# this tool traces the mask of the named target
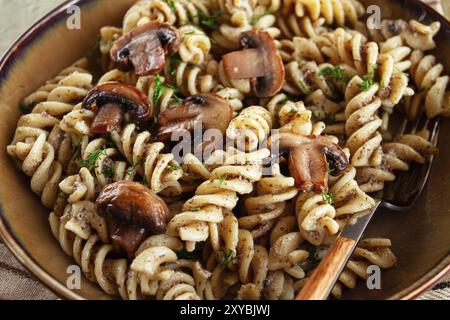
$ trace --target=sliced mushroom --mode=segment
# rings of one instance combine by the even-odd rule
[[[204,93],[189,97],[180,105],[176,107],[167,109],[159,115],[158,123],[160,124],[158,131],[158,136],[160,141],[165,141],[170,140],[172,134],[184,130],[192,131],[196,125],[202,125],[204,129],[218,129],[224,135],[228,126],[232,119],[233,115],[232,107],[222,98],[215,94],[208,94]]]
[[[172,54],[176,53],[179,47],[181,39],[179,32],[176,28],[166,23],[161,23],[157,21],[153,21],[135,28],[128,33],[116,40],[110,51],[111,59],[115,64],[117,68],[123,71],[129,71],[133,69],[138,76],[146,76],[155,74],[161,71],[164,67],[166,54]]]
[[[109,185],[104,188],[96,201],[96,205],[98,213],[109,221],[111,238],[114,243],[122,248],[131,256],[132,256],[142,242],[147,237],[151,235],[162,234],[165,232],[167,223],[171,220],[172,215],[168,207],[163,200],[149,189],[143,185],[135,182],[127,181],[121,181]]]
[[[149,119],[152,114],[152,108],[148,102],[148,97],[142,92],[133,86],[124,83],[116,82],[109,82],[99,85],[90,91],[83,102],[83,107],[92,110],[97,114],[92,126],[92,132],[101,134],[109,132],[120,127],[122,123],[125,110],[129,110],[134,118],[135,122],[144,122]]]
[[[281,56],[276,48],[273,40],[267,32],[253,30],[241,34],[240,39],[241,46],[245,49],[239,51],[232,52],[223,56],[223,64],[226,75],[231,79],[251,79],[254,88],[255,96],[262,98],[267,98],[276,95],[282,88],[285,76],[285,70]]]
[[[295,179],[297,188],[307,191],[313,190],[316,192],[328,191],[328,176],[330,167],[332,176],[337,176],[347,168],[349,162],[347,157],[339,145],[334,143],[326,136],[306,136],[289,133],[281,133],[277,136],[274,136],[272,141],[278,141],[280,150],[289,150],[288,165],[291,176]]]

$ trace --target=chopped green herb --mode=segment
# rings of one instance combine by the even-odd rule
[[[222,176],[219,180],[219,184],[222,185],[226,182],[227,178],[227,176]]]
[[[102,148],[104,149],[97,150],[93,152],[89,153],[85,160],[82,160],[80,165],[82,166],[80,167],[85,167],[90,171],[96,168],[97,168],[97,163],[101,156],[105,156],[107,155],[106,148]]]
[[[169,167],[170,171],[173,171],[171,172],[180,170],[182,169],[178,166],[174,166],[176,165],[172,166]]]
[[[159,102],[166,89],[171,89],[173,92],[173,98],[177,103],[181,103],[182,99],[179,98],[176,94],[179,90],[171,85],[163,82],[160,75],[158,74],[155,79],[155,86],[153,95],[152,100],[154,105],[157,105]]]
[[[199,212],[200,210],[200,208],[195,208],[190,210],[192,212]]]
[[[332,67],[328,66],[329,67],[322,68],[319,73],[320,75],[333,79],[337,81],[341,81],[345,82],[347,80],[343,74],[343,70],[341,66]]]
[[[203,25],[210,28],[214,28],[217,24],[218,20],[222,15],[222,11],[218,11],[213,14],[214,15],[208,16],[203,12],[201,11],[200,10],[197,16],[199,20],[200,25]]]
[[[169,59],[168,68],[168,72],[171,77],[175,77],[177,69],[178,64],[182,61],[181,60],[178,56],[173,55],[175,56],[169,56],[168,61]]]
[[[386,81],[382,80],[380,82],[380,88],[383,89],[385,88],[385,82]]]
[[[231,250],[226,250],[223,255],[220,261],[220,266],[223,270],[224,269],[227,267],[231,260],[233,255],[233,251]]]
[[[114,168],[111,166],[105,166],[102,168],[102,172],[106,177],[110,178],[113,178],[114,176]]]
[[[368,91],[374,84],[376,71],[377,69],[377,65],[373,64],[368,74],[363,77],[363,82],[359,84],[359,87],[364,91]]]
[[[328,169],[329,174],[332,175],[334,173],[335,169],[330,167]]]
[[[322,198],[324,202],[326,202],[332,206],[334,205],[334,199],[333,195],[332,195],[328,193],[323,189],[322,190]]]
[[[148,186],[149,185],[148,182],[147,178],[148,177],[144,176],[142,182],[143,185]]]

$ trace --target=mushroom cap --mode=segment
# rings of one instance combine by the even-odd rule
[[[106,186],[101,192],[96,201],[97,210],[99,214],[107,218],[112,218],[119,223],[145,229],[152,235],[161,234],[165,232],[167,223],[170,221],[172,215],[168,207],[164,201],[147,187],[137,182],[125,181],[121,181]]]
[[[115,104],[125,108],[131,111],[135,121],[139,122],[143,122],[147,120],[151,117],[153,111],[148,98],[145,94],[133,86],[125,83],[115,82],[107,82],[97,86],[90,91],[83,101],[83,107],[99,113],[99,108],[107,104]]]
[[[232,52],[223,56],[224,69],[227,76],[231,79],[251,79],[254,89],[255,95],[260,98],[268,98],[277,94],[282,88],[285,76],[285,68],[281,56],[276,47],[273,39],[267,32],[255,30],[243,32],[240,37],[240,43],[244,50]]]
[[[160,126],[158,130],[158,136],[160,141],[168,141],[173,133],[184,130],[192,131],[195,125],[202,125],[204,129],[218,129],[224,135],[233,116],[233,112],[232,108],[223,98],[218,95],[209,93],[204,93],[186,98],[184,103],[173,108],[169,108],[159,115],[158,122]]]
[[[128,33],[116,40],[110,51],[111,59],[119,70],[127,72],[133,69],[138,76],[146,76],[155,74],[161,71],[164,67],[166,53],[173,54],[177,52],[181,41],[181,37],[177,28],[166,23],[162,23],[157,21],[153,21],[135,28]]]
[[[271,141],[278,141],[280,150],[289,150],[288,165],[289,171],[291,175],[295,180],[297,188],[307,191],[313,190],[320,193],[323,190],[328,190],[328,181],[329,167],[333,168],[332,175],[337,176],[341,173],[348,167],[349,161],[346,155],[339,145],[331,141],[329,137],[325,136],[306,136],[290,133],[282,133],[273,137]]]

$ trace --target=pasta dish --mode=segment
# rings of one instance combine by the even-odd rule
[[[415,20],[382,20],[378,27],[367,23],[366,9],[356,0],[139,0],[126,12],[121,27],[107,26],[101,28],[98,45],[22,101],[23,114],[7,151],[20,170],[31,179],[30,185],[49,212],[50,229],[66,254],[72,256],[87,278],[111,295],[125,299],[192,300],[206,299],[293,300],[345,225],[373,209],[375,201],[398,176],[438,152],[426,127],[399,135],[392,134],[392,117],[398,114],[413,120],[425,114],[428,119],[450,115],[449,77],[432,52],[441,23],[424,24]],[[383,269],[394,267],[397,261],[388,238],[362,239],[331,293],[336,298],[368,277],[366,269],[373,264]]]

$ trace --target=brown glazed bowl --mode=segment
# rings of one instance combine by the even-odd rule
[[[51,234],[48,219],[49,211],[42,206],[39,198],[32,193],[29,186],[29,178],[18,171],[6,152],[6,147],[11,140],[20,114],[19,102],[43,83],[88,51],[95,43],[101,27],[107,25],[120,25],[122,17],[134,0],[80,0],[68,2],[57,8],[37,23],[16,42],[0,62],[0,234],[12,253],[38,278],[62,298],[73,299],[108,299],[112,298],[86,279],[82,281],[81,290],[73,291],[66,288],[67,267],[75,262],[66,256]],[[428,289],[450,270],[450,169],[450,137],[450,121],[444,121],[439,147],[441,151],[434,164],[428,184],[420,200],[413,211],[404,213],[379,212],[365,235],[392,238],[393,249],[400,260],[395,267],[382,273],[382,290],[367,290],[362,282],[355,290],[346,290],[345,299],[412,299]],[[434,52],[450,74],[450,24],[433,10],[416,0],[362,0],[367,5],[380,5],[382,16],[388,18],[415,18],[427,22],[438,20],[443,25],[437,39],[438,47]],[[75,3],[81,7],[81,30],[70,30],[66,27],[67,7]]]

